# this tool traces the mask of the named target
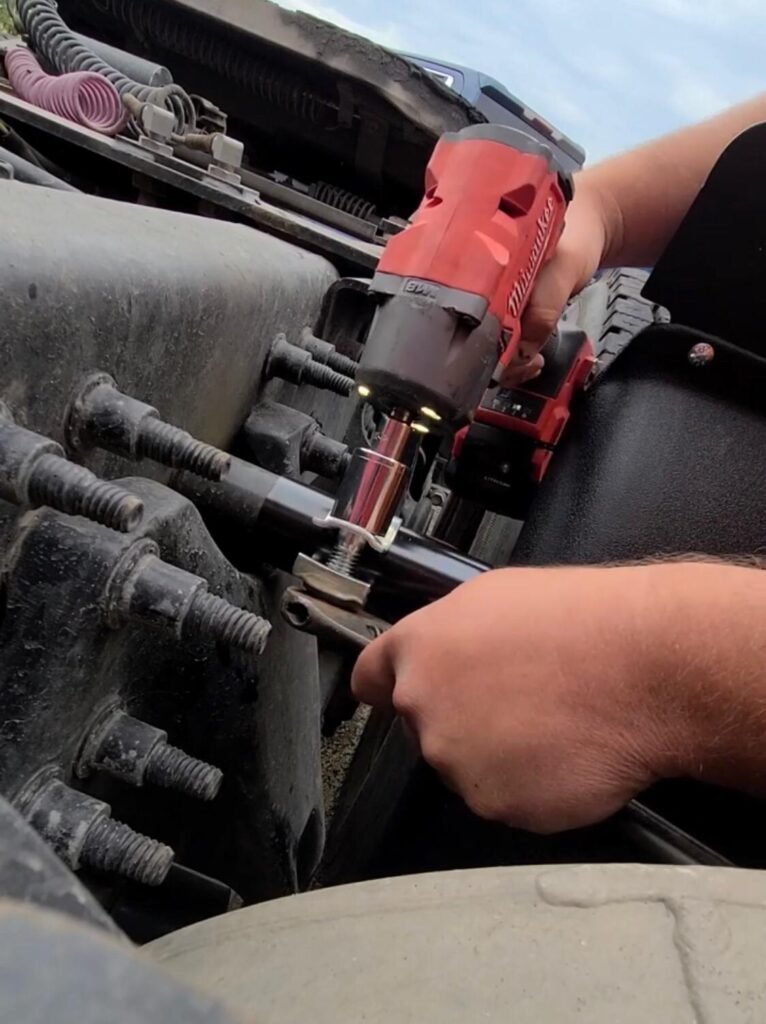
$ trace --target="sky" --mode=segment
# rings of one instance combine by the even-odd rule
[[[766,89],[766,0],[384,0],[283,0],[283,5],[319,16],[395,49],[460,63],[492,75],[534,110],[587,149],[589,163],[711,114]]]

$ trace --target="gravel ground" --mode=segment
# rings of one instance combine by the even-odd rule
[[[328,824],[332,817],[335,804],[355,751],[370,713],[370,708],[361,705],[350,720],[341,724],[332,736],[322,740],[321,760],[325,811]]]

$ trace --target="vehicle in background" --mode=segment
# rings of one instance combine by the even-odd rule
[[[554,149],[556,155],[567,170],[575,171],[583,166],[586,156],[584,149],[558,130],[514,95],[496,79],[473,69],[407,53],[401,55],[422,68],[442,84],[456,93],[493,123],[500,123],[532,134]]]

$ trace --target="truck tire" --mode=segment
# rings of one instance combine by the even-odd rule
[[[607,272],[595,280],[571,301],[563,317],[564,321],[582,328],[590,337],[594,345],[599,362],[598,374],[602,373],[628,344],[636,334],[648,326],[669,321],[669,315],[666,310],[641,296],[641,291],[649,275],[647,271],[639,269],[621,268]]]
[[[765,1021],[766,987],[763,983],[763,953],[766,936],[766,873],[738,869],[597,864],[593,865],[497,868],[394,878],[326,889],[255,906],[194,925],[148,944],[143,950],[179,980],[197,986],[260,1024],[390,1024],[454,1024],[474,1021],[522,1024],[622,1024]]]

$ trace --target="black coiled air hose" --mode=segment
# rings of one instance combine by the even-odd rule
[[[196,128],[196,113],[191,98],[180,86],[173,84],[161,87],[148,86],[132,80],[101,59],[70,30],[57,11],[54,0],[16,0],[16,7],[19,18],[35,52],[59,73],[78,71],[96,72],[109,80],[116,88],[121,97],[129,93],[141,102],[167,107],[176,117],[176,133],[185,134]]]
[[[165,6],[152,0],[90,0],[93,7],[128,26],[137,37],[147,39],[162,49],[199,64],[237,87],[241,92],[255,96],[277,109],[317,125],[327,126],[337,120],[337,95],[319,95],[298,76],[256,56],[244,48],[230,43],[216,34],[169,12]]]

